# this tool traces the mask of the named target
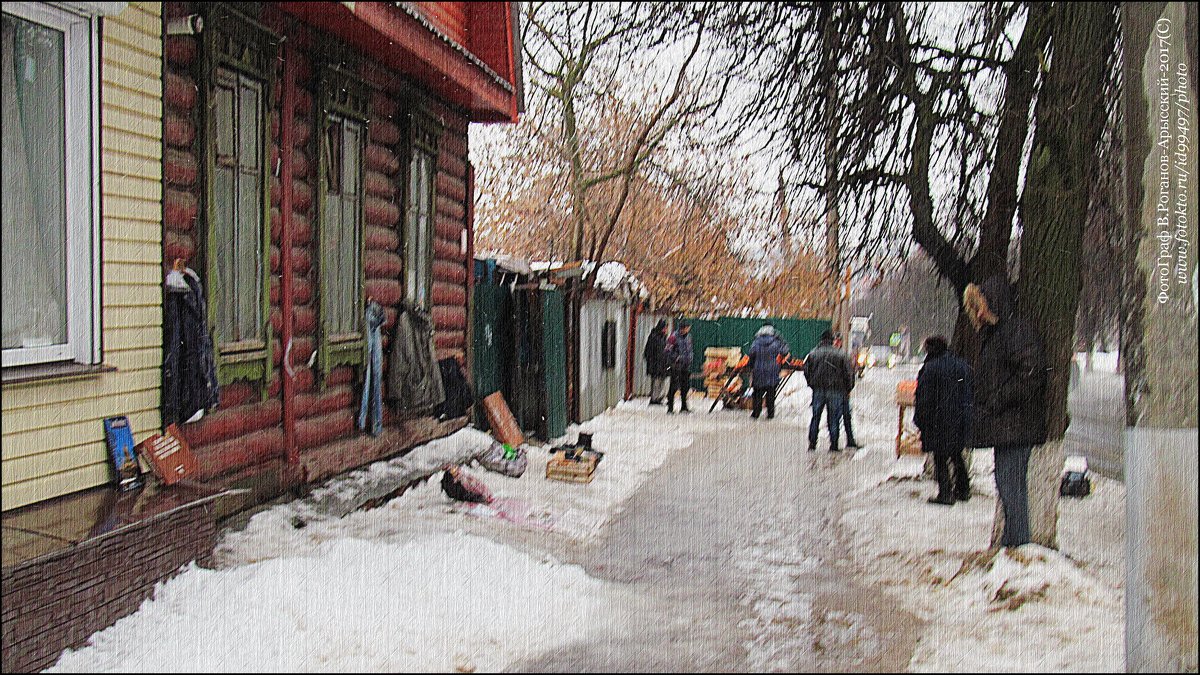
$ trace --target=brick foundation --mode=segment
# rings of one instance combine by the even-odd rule
[[[0,578],[3,598],[2,622],[3,639],[2,672],[37,672],[54,664],[63,650],[84,645],[90,636],[135,611],[152,593],[156,584],[173,576],[190,561],[207,562],[215,545],[217,532],[211,501],[184,506],[125,526],[57,552],[3,568]]]

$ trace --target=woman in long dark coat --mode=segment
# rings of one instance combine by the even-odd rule
[[[665,351],[667,336],[667,321],[659,319],[647,340],[644,350],[643,357],[646,363],[646,371],[651,380],[649,404],[654,405],[661,405],[663,401],[667,377],[670,371],[669,364]]]
[[[946,338],[934,335],[925,341],[926,360],[919,373],[916,391],[914,420],[921,433],[922,450],[933,453],[936,477],[939,489],[938,495],[929,499],[930,503],[949,505],[969,499],[970,493],[969,477],[963,454],[968,438],[973,398],[970,370],[966,363],[949,351]]]

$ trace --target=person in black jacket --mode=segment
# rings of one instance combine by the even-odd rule
[[[921,433],[922,450],[933,455],[938,494],[927,501],[934,504],[953,505],[956,500],[967,501],[970,495],[969,477],[963,455],[969,427],[972,402],[972,392],[969,368],[966,363],[948,350],[947,340],[941,336],[932,336],[925,340],[926,361],[918,374],[915,396],[914,420]],[[952,467],[954,475],[952,481],[950,473]]]
[[[803,371],[805,379],[812,390],[812,416],[810,420],[808,451],[816,450],[822,411],[826,410],[831,452],[840,452],[839,437],[845,400],[854,386],[856,378],[853,363],[845,352],[834,346],[835,336],[831,329],[822,333],[819,345],[805,357]]]
[[[1019,546],[1030,541],[1027,486],[1027,469],[1032,446],[1043,444],[1047,437],[1047,413],[1044,401],[1047,377],[1042,338],[1030,324],[1017,314],[1011,295],[1011,287],[1004,275],[990,277],[981,285],[969,284],[963,293],[966,312],[982,339],[975,371],[975,400],[969,446],[974,447],[994,447],[995,478],[1004,516],[1004,527],[1000,545],[1007,547]]]
[[[651,380],[649,404],[654,405],[662,405],[666,386],[666,382],[670,372],[670,367],[665,351],[667,336],[667,321],[660,319],[655,326],[647,340],[644,349],[643,357],[646,363],[646,371]]]

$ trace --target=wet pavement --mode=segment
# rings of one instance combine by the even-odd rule
[[[725,671],[900,671],[908,665],[921,623],[885,594],[857,583],[854,565],[838,532],[839,512],[834,464],[853,460],[851,454],[806,453],[799,427],[778,421],[754,424],[736,435],[700,435],[689,449],[678,451],[642,485],[597,539],[577,549],[560,552],[562,561],[582,565],[592,576],[618,583],[630,592],[600,633],[582,634],[568,647],[512,667],[519,672],[622,671],[702,672]]]
[[[1064,450],[1067,455],[1082,455],[1087,458],[1089,469],[1105,477],[1120,481],[1124,481],[1124,456],[1123,435],[1125,427],[1125,409],[1122,377],[1118,374],[1095,371],[1083,373],[1079,383],[1069,392],[1068,403],[1071,420],[1064,439]]]

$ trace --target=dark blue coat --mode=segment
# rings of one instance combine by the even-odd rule
[[[202,285],[191,269],[181,275],[188,288],[166,287],[164,306],[164,344],[162,418],[164,428],[173,423],[184,423],[198,411],[215,408],[219,405],[220,391],[216,374],[213,347],[207,326],[207,314]]]
[[[685,335],[677,330],[667,339],[665,351],[669,366],[671,370],[678,373],[689,372],[693,355],[693,346],[690,334]]]
[[[756,336],[748,352],[752,366],[752,386],[758,388],[772,388],[778,386],[780,379],[780,364],[777,357],[790,353],[790,348],[786,342],[775,334],[769,333]]]
[[[918,374],[915,401],[914,421],[921,432],[922,449],[927,452],[946,454],[962,450],[966,445],[970,429],[973,398],[970,368],[963,360],[947,352],[936,356],[929,356]]]

